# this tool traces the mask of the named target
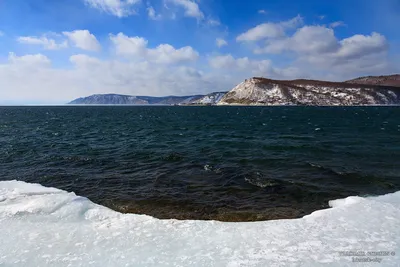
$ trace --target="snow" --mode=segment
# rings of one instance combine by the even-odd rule
[[[0,266],[205,266],[319,266],[323,264],[330,266],[356,266],[354,260],[369,260],[364,257],[354,258],[354,253],[370,256],[370,260],[381,261],[379,266],[398,266],[400,251],[400,192],[376,197],[350,197],[329,202],[332,208],[315,212],[300,219],[244,223],[225,223],[213,221],[192,221],[160,220],[144,215],[122,214],[93,203],[87,199],[65,191],[17,181],[1,181],[0,186]],[[372,264],[363,262],[360,266]]]
[[[203,97],[198,100],[194,101],[194,103],[199,104],[215,104],[219,102],[225,94],[226,93],[222,93],[218,92],[216,93],[212,93]]]

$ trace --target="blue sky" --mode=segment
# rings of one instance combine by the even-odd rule
[[[234,85],[251,76],[261,76],[279,79],[310,78],[314,79],[343,80],[359,76],[395,73],[400,72],[400,30],[400,0],[370,0],[305,1],[289,0],[283,1],[171,0],[0,0],[0,104],[51,104],[64,103],[77,97],[98,93],[115,93],[158,96],[175,94],[180,95],[230,90]]]

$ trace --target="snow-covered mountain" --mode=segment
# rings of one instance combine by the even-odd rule
[[[317,105],[321,106],[340,105],[385,105],[400,104],[400,88],[396,87],[343,83],[321,81],[309,80],[297,80],[289,81],[273,80],[255,77],[255,78],[248,79],[238,85],[225,95],[217,104],[220,105]]]

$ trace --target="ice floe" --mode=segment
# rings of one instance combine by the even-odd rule
[[[213,221],[194,221],[160,220],[144,215],[122,214],[96,204],[85,198],[54,188],[47,188],[37,184],[30,184],[19,181],[1,181],[0,186],[0,266],[206,266],[319,266],[323,264],[330,266],[356,266],[375,265],[378,259],[381,266],[400,266],[400,192],[376,197],[350,197],[329,202],[332,208],[315,212],[300,219],[242,223],[225,223]]]

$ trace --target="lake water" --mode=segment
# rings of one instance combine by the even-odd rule
[[[105,106],[91,107],[62,106],[58,107],[0,107],[0,180],[18,180],[50,186],[70,191],[118,211],[152,215],[159,218],[196,219],[212,219],[226,221],[246,221],[291,218],[298,218],[319,209],[328,207],[328,201],[353,195],[379,195],[400,190],[400,107],[204,107],[136,106]]]

